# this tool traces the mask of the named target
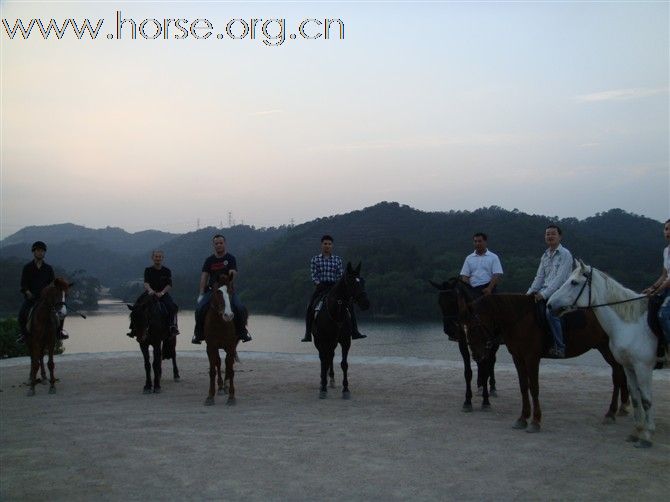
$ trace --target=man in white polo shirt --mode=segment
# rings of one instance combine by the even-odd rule
[[[461,279],[468,283],[474,288],[483,294],[488,295],[494,292],[496,286],[502,279],[503,271],[499,257],[494,253],[487,249],[487,234],[480,232],[473,234],[474,252],[466,257],[460,275]]]

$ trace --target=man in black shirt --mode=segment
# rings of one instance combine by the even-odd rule
[[[36,241],[31,248],[34,258],[23,267],[21,278],[21,292],[24,296],[24,301],[20,309],[18,316],[20,335],[17,341],[21,343],[25,342],[26,336],[30,336],[27,332],[26,325],[30,310],[35,304],[39,298],[42,290],[54,281],[55,277],[53,268],[43,261],[46,253],[47,247],[45,243],[41,241]],[[58,339],[67,339],[68,335],[63,332],[61,323]]]
[[[211,299],[212,289],[218,276],[223,273],[227,274],[230,278],[230,284],[228,288],[234,316],[233,318],[238,336],[242,342],[246,342],[252,339],[246,327],[247,315],[246,309],[241,303],[234,290],[234,281],[238,273],[235,257],[226,251],[226,242],[223,235],[218,234],[213,237],[214,254],[208,257],[205,261],[202,268],[196,309],[195,313],[196,321],[192,343],[199,345],[204,338],[204,318]]]
[[[178,307],[174,302],[169,293],[172,287],[172,278],[170,269],[162,265],[164,258],[164,253],[160,250],[154,250],[152,253],[153,266],[146,268],[144,272],[144,287],[145,291],[140,296],[136,303],[145,295],[155,295],[161,303],[165,306],[170,318],[170,334],[175,335],[179,334],[177,326],[177,315]],[[130,332],[126,335],[133,337],[132,332]]]

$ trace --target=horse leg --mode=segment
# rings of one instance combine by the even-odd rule
[[[329,375],[329,386],[332,388],[336,388],[334,374],[334,369],[333,364],[331,364],[329,370],[328,377]]]
[[[619,411],[616,413],[620,416],[626,416],[629,414],[631,405],[630,398],[630,394],[626,374],[623,367],[617,363],[617,370],[620,394],[620,402]]]
[[[535,358],[527,357],[526,364],[528,369],[530,393],[531,395],[533,407],[533,418],[526,432],[532,433],[541,431],[541,410],[539,400],[539,358]]]
[[[342,354],[341,367],[343,374],[343,380],[342,399],[350,399],[351,394],[350,393],[348,385],[348,361],[347,359],[351,341],[346,341],[341,345],[342,349]]]
[[[645,365],[639,363],[635,365],[635,371],[637,378],[641,400],[641,404],[644,415],[644,426],[640,440],[634,445],[639,448],[647,448],[652,446],[651,438],[655,430],[655,426],[653,414],[652,389],[652,372],[651,368],[645,367]]]
[[[153,364],[154,378],[153,393],[161,393],[161,388],[160,383],[162,372],[162,363],[161,346],[160,342],[153,346]]]
[[[643,422],[644,420],[641,402],[641,396],[635,370],[631,367],[624,367],[631,400],[632,401],[634,421],[635,423],[633,432],[625,439],[630,442],[636,442],[640,440],[640,436],[644,428]]]
[[[495,380],[494,369],[496,361],[496,355],[500,345],[496,345],[494,349],[492,350],[489,369],[489,393],[491,397],[497,397],[496,381]]]
[[[217,394],[221,395],[229,392],[229,382],[227,372],[225,375],[225,380],[222,376],[221,369],[221,361],[220,352],[221,351],[217,350],[216,366],[217,374],[217,381],[218,389]]]
[[[36,348],[31,348],[31,367],[29,375],[29,389],[27,393],[28,396],[34,396],[35,392],[36,376],[40,366],[40,356]]]
[[[143,390],[144,394],[148,394],[152,392],[151,369],[150,359],[149,352],[149,345],[141,342],[140,346],[144,360],[144,365],[146,377],[144,389]]]
[[[464,376],[466,384],[466,389],[465,400],[462,407],[462,412],[472,412],[472,391],[471,386],[472,374],[472,370],[469,350],[466,341],[464,340],[464,336],[460,336],[458,343],[459,348],[464,364]]]
[[[517,372],[521,395],[522,397],[522,410],[521,415],[517,420],[513,426],[514,429],[526,429],[530,415],[530,403],[528,395],[528,377],[526,368],[523,361],[517,356],[513,354],[513,359]]]
[[[334,349],[326,349],[324,348],[319,351],[319,355],[321,366],[320,385],[320,389],[319,398],[324,400],[327,396],[327,374],[329,369],[333,363],[334,353]]]
[[[490,361],[486,360],[478,364],[478,372],[481,376],[482,388],[482,403],[481,407],[482,411],[489,411],[490,409],[489,393],[488,388]]]
[[[602,421],[603,424],[611,424],[615,423],[615,417],[617,410],[618,399],[621,388],[621,382],[620,373],[622,370],[620,366],[613,357],[609,348],[598,347],[598,350],[606,361],[610,366],[612,371],[612,379],[613,389],[612,396],[609,408]]]
[[[55,384],[56,380],[54,374],[55,365],[53,355],[54,357],[55,342],[54,340],[54,344],[50,344],[49,349],[47,366],[49,370],[49,374],[50,378],[49,380],[50,384],[49,393],[54,395],[56,392]]]
[[[180,381],[180,377],[176,361],[176,353],[175,353],[172,358],[173,372],[173,377],[175,382],[179,382]]]
[[[225,363],[225,370],[226,380],[229,382],[228,399],[226,403],[228,405],[234,405],[236,401],[235,395],[234,378],[234,350],[231,350],[231,352],[226,352]],[[220,358],[219,363],[220,365]]]
[[[46,374],[43,355],[42,355],[39,362],[40,364],[40,377],[41,375],[40,383],[45,384],[47,383],[47,376]]]
[[[214,347],[213,345],[207,344],[207,354],[209,362],[209,372],[210,382],[208,394],[204,404],[207,405],[213,405],[215,401],[214,400],[215,387],[216,365],[216,358],[220,356],[218,356],[218,348]]]

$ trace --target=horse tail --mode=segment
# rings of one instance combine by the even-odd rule
[[[164,360],[171,359],[176,357],[176,337],[170,337],[163,342],[162,353],[162,359]]]

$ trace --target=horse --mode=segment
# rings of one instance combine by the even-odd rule
[[[237,336],[233,320],[234,316],[228,290],[229,282],[227,274],[221,274],[217,280],[216,288],[214,289],[208,309],[205,315],[204,328],[204,335],[207,347],[210,381],[209,392],[204,404],[209,406],[214,404],[215,377],[218,377],[218,395],[228,393],[227,406],[236,404],[234,381],[234,363],[237,357],[236,348],[239,342],[239,337]],[[219,349],[223,349],[226,353],[225,362],[225,382],[221,374],[221,358],[219,354]]]
[[[561,315],[576,309],[588,309],[593,312],[609,337],[609,347],[616,360],[623,366],[632,400],[635,424],[634,430],[626,439],[639,448],[647,448],[652,446],[651,437],[655,429],[653,414],[652,387],[652,374],[656,361],[657,338],[647,324],[648,297],[636,293],[626,288],[604,273],[580,261],[578,266],[567,280],[549,299],[548,308]]]
[[[512,428],[524,430],[531,433],[540,432],[542,415],[539,400],[539,366],[541,358],[547,357],[546,334],[544,329],[537,320],[537,306],[533,296],[518,294],[495,294],[481,297],[473,303],[473,316],[478,322],[468,328],[468,342],[475,358],[482,358],[489,349],[491,339],[499,333],[512,356],[518,377],[522,400],[522,411]],[[616,414],[622,416],[628,414],[629,397],[626,385],[626,376],[621,365],[616,361],[609,347],[609,339],[593,313],[587,311],[582,321],[565,330],[564,335],[567,347],[566,357],[570,358],[578,356],[592,349],[598,350],[612,369],[613,392],[609,408],[603,420],[605,424],[614,423]],[[532,422],[528,424],[531,412],[530,402],[528,396],[529,389],[533,405]],[[621,395],[621,408],[617,406],[619,395]]]
[[[154,295],[142,295],[133,306],[127,305],[131,312],[131,332],[138,342],[143,356],[146,376],[145,385],[143,389],[144,394],[161,393],[162,359],[172,359],[173,367],[173,377],[175,382],[180,382],[180,377],[176,362],[176,337],[170,334],[167,320],[162,311],[159,299]],[[150,361],[149,346],[153,347],[153,365]],[[152,365],[154,376],[152,387],[151,373]]]
[[[365,290],[365,280],[360,276],[361,262],[355,269],[348,261],[345,273],[332,287],[321,301],[321,308],[316,312],[316,316],[312,326],[313,342],[318,352],[321,365],[321,374],[319,398],[324,400],[327,396],[327,373],[331,373],[331,379],[334,378],[333,368],[334,353],[338,343],[341,347],[342,352],[341,367],[343,373],[342,394],[342,399],[349,399],[351,395],[348,384],[348,365],[347,358],[351,343],[351,333],[352,327],[350,314],[347,308],[355,302],[363,310],[369,309],[370,303]]]
[[[452,340],[457,341],[464,365],[464,374],[466,385],[465,400],[462,407],[462,411],[469,412],[473,411],[471,382],[473,374],[470,361],[471,355],[468,347],[466,327],[470,321],[469,305],[475,298],[473,288],[467,283],[458,278],[454,277],[440,284],[429,281],[432,286],[439,290],[438,301],[443,317],[443,331]],[[495,382],[494,368],[496,360],[496,354],[500,344],[493,341],[490,353],[485,358],[475,360],[477,367],[477,387],[481,389],[482,401],[481,410],[490,410],[489,396],[496,397],[497,393]]]
[[[56,394],[53,357],[57,339],[57,334],[63,320],[67,314],[67,308],[65,302],[65,298],[70,286],[64,279],[59,277],[41,291],[39,299],[33,309],[30,323],[31,327],[30,334],[27,338],[28,349],[31,359],[31,368],[29,378],[29,385],[28,396],[33,396],[35,392],[36,377],[37,371],[41,367],[43,381],[45,379],[43,358],[45,350],[48,351],[48,366],[50,378],[49,394]]]

